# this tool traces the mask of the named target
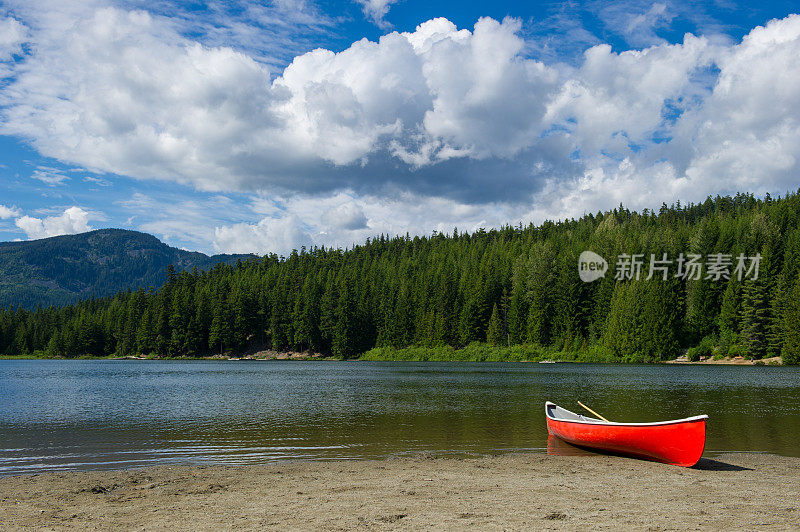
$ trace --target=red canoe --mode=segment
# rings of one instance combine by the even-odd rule
[[[549,434],[576,445],[604,450],[685,467],[691,467],[699,461],[705,447],[705,421],[709,416],[703,415],[677,420],[648,423],[624,423],[610,422],[573,413],[550,402],[546,402],[545,409]]]

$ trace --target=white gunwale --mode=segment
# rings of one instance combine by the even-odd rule
[[[590,425],[617,426],[630,426],[639,427],[664,425],[691,422],[708,419],[708,415],[700,415],[676,420],[642,423],[634,423],[608,422],[594,418],[587,417],[570,411],[547,400],[545,404],[545,413],[548,418],[554,421],[570,423],[586,424]],[[555,417],[550,414],[550,406],[557,408],[575,416],[578,419],[572,419]]]

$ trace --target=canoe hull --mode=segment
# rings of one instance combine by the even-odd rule
[[[575,445],[608,451],[684,467],[690,467],[696,464],[701,457],[705,446],[706,423],[704,418],[649,424],[588,423],[553,419],[547,416],[547,426],[549,434]]]

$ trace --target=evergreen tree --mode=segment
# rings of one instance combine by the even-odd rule
[[[507,335],[505,331],[504,324],[499,312],[497,304],[494,304],[488,326],[487,333],[487,342],[493,345],[507,345]]]
[[[356,347],[353,335],[356,324],[355,307],[353,299],[353,291],[350,281],[343,281],[340,287],[339,295],[335,312],[335,323],[333,328],[332,347],[332,355],[345,359],[350,357],[355,354]]]
[[[783,321],[784,338],[783,345],[782,360],[787,364],[796,364],[800,363],[800,276],[795,281],[793,288],[787,301],[787,306]]]
[[[639,283],[634,282],[617,282],[612,299],[603,336],[605,346],[618,358],[630,361],[641,361],[643,357],[642,347],[639,341],[642,334],[642,326],[640,319]]]
[[[742,313],[742,330],[745,346],[749,357],[755,359],[763,358],[767,352],[767,337],[770,321],[766,287],[761,279],[757,280],[751,280],[744,283]]]
[[[538,246],[533,252],[528,269],[528,300],[529,304],[528,319],[528,340],[534,344],[546,345],[550,342],[553,322],[553,301],[554,267],[555,254],[549,243]]]
[[[740,312],[740,285],[735,279],[731,279],[727,284],[724,294],[721,308],[719,316],[718,324],[720,331],[724,331],[733,332],[739,330]]]
[[[471,342],[485,340],[484,334],[485,328],[483,320],[483,316],[485,303],[479,288],[473,287],[463,307],[461,314],[459,323],[460,341],[463,346]]]

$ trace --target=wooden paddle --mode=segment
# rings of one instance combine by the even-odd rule
[[[611,422],[608,420],[604,417],[588,407],[579,401],[578,400],[578,404],[585,409],[594,415],[598,418],[606,422]]]

